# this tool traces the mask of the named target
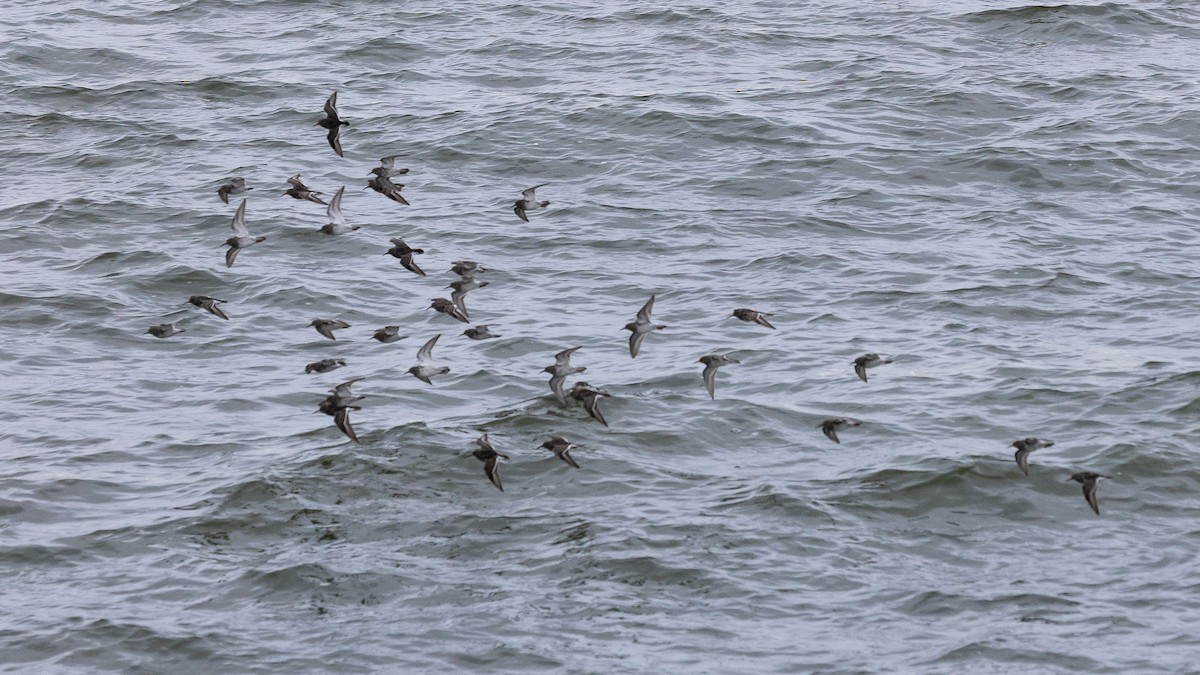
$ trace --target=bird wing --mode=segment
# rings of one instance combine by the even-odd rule
[[[1015,460],[1018,466],[1022,471],[1025,476],[1029,476],[1028,460],[1029,450],[1025,448],[1021,448],[1016,451],[1015,456]]]
[[[498,457],[492,457],[484,461],[484,470],[485,474],[491,483],[495,485],[500,491],[504,492],[498,468],[499,464]]]
[[[840,441],[837,435],[835,425],[822,423],[821,427],[825,436],[836,443],[840,444]]]
[[[422,365],[431,366],[433,362],[432,351],[440,336],[440,333],[426,342],[419,350],[417,356],[418,362]]]
[[[526,200],[531,202],[535,200],[535,193],[537,188],[550,184],[548,183],[545,184],[541,184],[525,189],[522,193],[522,197]]]
[[[756,317],[754,321],[758,324],[771,329],[775,329],[775,327],[768,321],[767,317],[772,315],[759,312]]]
[[[569,445],[561,451],[556,453],[558,457],[567,463],[574,468],[579,469],[579,466],[571,456],[569,453]]]
[[[561,403],[566,404],[566,395],[564,389],[564,385],[566,378],[566,374],[561,375],[553,374],[549,381],[549,385],[554,395]]]
[[[427,276],[424,272],[413,259],[413,253],[409,253],[404,255],[400,258],[402,265],[407,269],[421,276]]]
[[[641,333],[633,331],[630,336],[629,344],[631,356],[632,358],[636,358],[647,333]]]
[[[287,182],[294,188],[299,191],[307,191],[308,189],[300,179],[300,174],[297,174],[287,179]]]
[[[581,346],[567,349],[560,352],[555,355],[555,366],[559,368],[566,368],[570,366],[570,358],[572,354],[581,348]]]
[[[245,213],[247,200],[243,199],[236,212],[231,224],[233,232],[239,237],[246,237],[250,236],[245,220]]]
[[[647,323],[651,322],[651,314],[656,296],[652,294],[650,298],[637,314],[637,323]]]
[[[232,245],[226,252],[225,257],[227,268],[231,268],[232,267],[240,249]]]
[[[324,111],[330,118],[335,119],[339,117],[336,105],[337,105],[337,93],[335,90],[327,100],[324,105]]]
[[[606,427],[609,427],[599,407],[599,395],[594,394],[585,398],[583,402],[585,410],[589,413],[589,415]]]
[[[1098,481],[1095,478],[1084,481],[1083,486],[1083,493],[1088,504],[1096,515],[1100,515],[1096,494]]]
[[[335,426],[354,442],[360,443],[353,428],[349,416],[349,408],[340,408],[335,412],[334,417]]]
[[[715,400],[715,376],[720,364],[716,363],[709,363],[704,369],[702,374],[705,386],[711,398]]]
[[[524,203],[521,201],[517,201],[515,204],[513,209],[515,214],[524,222],[529,222],[525,212]]]
[[[327,141],[336,154],[340,157],[344,157],[344,156],[340,141],[340,126],[334,126],[327,132]]]
[[[857,376],[864,382],[868,382],[865,364],[854,362],[854,370]]]
[[[202,304],[202,307],[211,313],[223,319],[228,320],[228,316],[223,311],[216,303],[219,302],[210,298]]]
[[[327,211],[327,215],[330,220],[330,224],[339,225],[345,224],[345,220],[341,210],[341,202],[345,188],[343,185],[335,194],[328,205]]]
[[[395,159],[399,156],[394,155],[392,156],[388,156],[380,159],[381,167],[386,169],[390,171],[394,168]]]

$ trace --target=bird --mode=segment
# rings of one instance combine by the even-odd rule
[[[243,199],[236,212],[232,222],[233,236],[227,239],[223,244],[230,247],[226,252],[225,257],[227,268],[232,267],[239,252],[243,249],[266,240],[265,236],[254,237],[250,235],[245,220],[245,213],[247,200]]]
[[[341,359],[325,359],[305,365],[305,374],[310,374],[314,372],[319,373],[326,373],[346,365],[346,361]]]
[[[226,301],[203,295],[195,295],[190,297],[184,304],[190,304],[205,310],[225,320],[229,318],[219,306],[219,303],[224,303]]]
[[[217,193],[222,202],[228,204],[229,196],[234,195],[241,194],[248,190],[254,189],[246,187],[245,179],[241,177],[235,177],[219,187]]]
[[[351,328],[350,324],[338,319],[314,319],[308,326],[313,327],[322,335],[330,340],[336,340],[332,330],[338,329]]]
[[[551,436],[551,439],[542,444],[541,447],[554,453],[556,457],[578,470],[580,467],[570,455],[570,450],[577,447],[560,436]]]
[[[567,397],[580,401],[585,409],[591,417],[605,426],[609,427],[599,407],[599,397],[609,397],[607,393],[594,389],[584,382],[577,382],[567,394]]]
[[[350,422],[349,410],[361,410],[361,406],[353,405],[358,401],[363,400],[362,396],[353,396],[351,389],[352,385],[364,378],[355,378],[338,385],[330,391],[330,395],[321,401],[316,412],[324,413],[334,417],[335,426],[354,442],[360,442]]]
[[[1081,483],[1082,487],[1082,491],[1086,501],[1096,515],[1100,515],[1096,494],[1098,481],[1103,478],[1106,479],[1111,477],[1088,471],[1090,472],[1078,472],[1070,476],[1069,480],[1075,481]]]
[[[349,126],[349,122],[340,118],[337,109],[337,93],[335,90],[329,97],[324,105],[324,113],[327,116],[318,120],[317,125],[322,127],[328,129],[327,140],[332,148],[338,156],[344,156],[340,142],[340,126]]]
[[[296,174],[286,180],[292,187],[285,191],[284,195],[291,196],[296,199],[309,201],[326,206],[328,204],[318,197],[321,193],[310,190],[300,179],[300,174]]]
[[[522,221],[529,222],[526,212],[530,210],[534,210],[546,207],[550,204],[550,201],[544,201],[538,202],[535,197],[535,192],[537,188],[542,187],[550,183],[545,183],[528,188],[522,192],[522,199],[516,200],[513,209],[514,212]]]
[[[483,324],[464,330],[462,334],[473,340],[480,340],[498,338],[502,336],[490,332],[488,325]]]
[[[852,427],[859,426],[861,422],[854,419],[842,417],[825,419],[819,426],[826,437],[836,443],[840,443],[837,433],[838,430],[846,427]]]
[[[421,276],[426,276],[425,272],[417,265],[413,259],[413,254],[423,254],[425,249],[419,249],[413,248],[408,245],[400,238],[393,238],[389,241],[394,244],[384,255],[391,255],[400,260],[403,267]]]
[[[319,231],[326,234],[335,235],[355,231],[361,228],[359,225],[347,225],[341,210],[341,201],[345,190],[345,186],[341,186],[330,201],[327,208],[327,216],[330,222],[322,226]]]
[[[549,385],[555,396],[561,403],[565,404],[567,395],[564,390],[565,381],[567,376],[587,371],[587,367],[571,367],[570,356],[582,347],[575,347],[558,352],[555,356],[555,364],[542,370],[551,374]]]
[[[451,370],[447,367],[437,367],[433,366],[432,350],[440,337],[440,333],[426,342],[417,353],[418,365],[411,367],[407,372],[411,374],[420,380],[428,384],[432,384],[431,377],[448,373]]]
[[[436,298],[432,300],[430,308],[434,309],[464,323],[471,323],[466,314],[461,311],[453,302],[444,298]]]
[[[490,282],[478,282],[472,277],[468,277],[452,283],[445,288],[453,289],[451,296],[451,301],[457,306],[464,316],[468,316],[468,311],[465,304],[465,295],[472,290],[488,286]]]
[[[484,463],[484,472],[489,481],[502,492],[504,491],[498,469],[498,462],[501,458],[507,462],[510,458],[506,455],[497,452],[491,444],[488,439],[487,433],[483,433],[481,437],[475,441],[477,449],[471,454]]]
[[[1029,475],[1028,458],[1029,454],[1036,450],[1053,446],[1055,442],[1048,440],[1043,440],[1033,437],[1029,437],[1012,442],[1010,446],[1017,448],[1015,455],[1015,460],[1018,466],[1027,477]]]
[[[368,180],[367,187],[372,189],[390,199],[404,205],[409,205],[409,202],[402,196],[401,191],[405,185],[393,183],[387,176],[377,175]]]
[[[636,358],[640,350],[641,345],[647,334],[654,330],[660,330],[668,327],[664,325],[656,325],[651,322],[651,314],[656,296],[652,295],[637,315],[636,321],[628,323],[624,326],[624,330],[631,330],[629,342],[631,357]]]
[[[732,316],[743,321],[754,323],[772,329],[776,328],[769,322],[767,317],[771,317],[775,314],[760,312],[746,308],[733,309]]]
[[[738,359],[726,355],[712,354],[700,358],[697,362],[705,365],[702,375],[705,386],[711,398],[715,400],[715,378],[718,368],[724,365],[741,363]]]
[[[873,353],[869,353],[855,359],[852,363],[855,373],[864,382],[868,382],[866,369],[885,364],[889,364],[894,361],[890,358],[881,357],[877,354]]]
[[[388,325],[374,331],[372,338],[384,344],[395,342],[407,337],[399,335],[400,327],[396,325]]]
[[[186,329],[178,328],[172,323],[166,323],[150,327],[144,334],[150,334],[157,338],[167,338],[175,335],[179,333],[185,332]]]
[[[393,176],[408,174],[409,169],[405,168],[397,169],[393,167],[398,154],[379,159],[381,166],[373,168],[370,173],[376,176],[389,178]]]
[[[454,261],[452,264],[451,272],[466,278],[473,278],[475,273],[488,271],[488,269],[483,267],[474,261]]]

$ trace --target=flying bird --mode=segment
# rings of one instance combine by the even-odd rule
[[[229,197],[232,195],[237,195],[253,189],[246,186],[245,179],[241,177],[235,177],[219,187],[217,193],[222,202],[228,204]]]
[[[430,377],[446,374],[451,370],[447,367],[435,367],[433,363],[432,350],[440,337],[440,333],[426,342],[420,349],[417,355],[418,365],[411,367],[407,372],[411,374],[420,380],[428,384],[432,384]]]
[[[860,426],[861,422],[850,418],[839,417],[824,420],[819,426],[826,437],[836,443],[840,443],[837,433],[838,430],[848,427]]]
[[[490,332],[489,325],[483,324],[464,330],[462,334],[473,340],[481,340],[497,338],[502,336]]]
[[[310,190],[300,179],[300,174],[297,174],[287,179],[287,181],[291,187],[285,191],[284,195],[291,196],[295,199],[309,201],[323,205],[328,205],[319,196],[321,193]]]
[[[1028,437],[1013,442],[1010,446],[1017,448],[1015,455],[1015,461],[1026,477],[1029,475],[1028,457],[1030,453],[1036,450],[1053,446],[1055,442],[1048,440],[1042,440],[1032,437]]]
[[[184,304],[190,304],[205,310],[212,314],[226,320],[229,318],[219,306],[220,303],[225,303],[226,301],[203,295],[191,296]]]
[[[472,290],[488,286],[490,282],[479,282],[474,279],[474,276],[453,282],[446,287],[452,289],[451,300],[458,308],[465,317],[469,314],[465,303],[465,296]]]
[[[444,298],[434,298],[429,308],[434,309],[464,323],[470,323],[468,316],[464,313],[451,301]]]
[[[328,130],[327,141],[331,147],[338,156],[344,156],[340,142],[340,126],[349,126],[349,122],[339,117],[337,109],[337,93],[335,90],[327,100],[324,105],[324,112],[326,117],[320,119],[316,124]]]
[[[866,369],[876,367],[885,364],[889,364],[894,361],[890,358],[881,357],[877,354],[873,353],[869,353],[855,359],[852,363],[855,373],[864,382],[868,382]]]
[[[341,203],[345,188],[345,186],[341,186],[330,201],[327,208],[327,215],[329,222],[321,227],[319,231],[326,234],[336,235],[354,231],[360,229],[360,225],[347,225],[341,210]]]
[[[590,387],[587,383],[581,382],[577,382],[567,394],[567,397],[580,401],[583,405],[586,412],[594,419],[608,428],[608,425],[599,406],[599,397],[609,397],[609,394]]]
[[[1070,476],[1069,480],[1075,481],[1081,483],[1082,487],[1082,491],[1086,501],[1096,515],[1100,515],[1096,494],[1097,486],[1100,479],[1106,479],[1111,477],[1092,472],[1078,472]]]
[[[541,447],[554,453],[558,458],[574,468],[579,469],[580,467],[570,455],[570,450],[579,447],[570,443],[560,436],[551,436],[550,440],[542,444]]]
[[[387,177],[380,174],[368,179],[367,186],[370,188],[390,199],[404,205],[409,205],[409,202],[402,196],[401,191],[405,185],[394,183]]]
[[[334,417],[335,426],[354,442],[360,442],[350,422],[349,410],[361,410],[361,406],[354,405],[364,397],[352,395],[351,386],[364,378],[355,378],[336,386],[326,398],[321,401],[316,412],[323,413]]]
[[[542,370],[551,374],[549,385],[551,390],[560,403],[566,404],[567,395],[564,389],[565,379],[570,375],[586,371],[587,367],[572,367],[570,363],[570,356],[582,347],[576,347],[561,351],[555,355],[555,364]]]
[[[529,222],[526,212],[529,211],[547,207],[551,201],[537,201],[535,195],[536,188],[543,187],[549,183],[534,186],[527,189],[522,192],[522,199],[516,200],[513,209],[514,212],[522,221]]]
[[[246,199],[243,199],[236,212],[232,222],[233,236],[227,239],[223,244],[230,247],[226,252],[225,256],[227,268],[232,267],[239,252],[243,249],[266,240],[265,236],[254,237],[250,235],[245,221]]]
[[[484,463],[484,472],[489,481],[502,492],[504,491],[498,469],[498,460],[502,459],[508,461],[510,457],[497,452],[490,443],[485,432],[480,438],[475,441],[477,449],[471,454]]]
[[[465,278],[473,278],[477,272],[485,272],[489,270],[483,267],[474,261],[454,261],[452,264],[451,272],[459,275]]]
[[[346,365],[346,361],[341,359],[330,359],[322,360],[305,365],[305,374],[310,374],[314,372],[319,373],[326,373]]]
[[[388,325],[374,331],[372,338],[382,343],[393,343],[407,337],[399,335],[400,327],[396,325]]]
[[[144,334],[150,334],[157,338],[167,338],[175,335],[179,333],[185,332],[185,329],[178,328],[172,323],[166,323],[150,327]]]
[[[697,362],[705,365],[702,375],[705,386],[711,398],[715,400],[715,378],[718,368],[724,365],[741,363],[738,359],[725,355],[714,354],[701,357]]]
[[[636,358],[640,350],[641,345],[648,333],[653,331],[668,328],[664,325],[656,325],[651,322],[651,314],[655,299],[653,294],[637,314],[636,321],[628,323],[624,326],[624,330],[631,330],[629,344],[631,357]]]
[[[336,340],[332,330],[339,329],[351,328],[350,324],[338,319],[314,319],[309,325],[317,330],[318,333],[330,340]]]
[[[400,260],[403,267],[421,276],[426,276],[425,272],[419,267],[413,259],[413,254],[423,254],[425,250],[410,247],[401,238],[393,238],[389,241],[394,244],[384,255],[391,255]]]
[[[751,309],[743,308],[733,310],[732,316],[743,321],[757,324],[772,329],[776,328],[768,321],[768,317],[773,317],[774,315],[770,313],[759,312]]]
[[[379,159],[381,166],[373,168],[370,173],[376,176],[388,178],[395,176],[407,174],[410,170],[406,168],[394,169],[395,161],[398,155],[393,155]]]

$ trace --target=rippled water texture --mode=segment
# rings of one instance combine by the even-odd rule
[[[1039,6],[997,2],[673,3],[670,10],[631,3],[141,2],[18,3],[7,8],[0,66],[6,170],[0,193],[0,352],[6,422],[0,434],[0,662],[15,672],[930,672],[1195,673],[1200,610],[1198,281],[1200,13],[1193,2],[1156,0]],[[427,308],[463,257],[491,267],[468,307],[503,338],[476,343],[458,335],[465,326]],[[552,398],[542,369],[557,351],[575,345],[583,379],[606,390],[606,428]],[[246,176],[250,232],[269,237],[225,268],[222,248],[238,198],[222,205],[215,188],[228,176]],[[281,196],[293,173],[327,195],[347,185],[343,211],[357,233],[324,237],[325,208]],[[314,409],[329,387],[360,376],[356,446]],[[379,157],[399,153],[408,208],[360,188]],[[659,324],[633,361],[622,328],[652,293]],[[345,158],[334,156],[315,121],[329,92],[339,91]],[[503,494],[486,481],[471,442],[485,430],[507,463]],[[452,371],[428,386],[407,374],[420,343],[438,333],[437,361]],[[551,206],[520,222],[510,208],[522,189],[540,183]],[[383,254],[393,236],[422,249],[423,279]],[[1054,439],[1021,475],[1008,444],[1027,435]],[[731,353],[710,401],[696,359],[708,353]],[[576,442],[577,471],[538,446],[554,432]],[[1070,473],[1105,473],[1095,517]],[[834,445],[816,427],[830,415],[862,419]],[[182,303],[194,293],[226,299],[227,322]],[[775,331],[731,319],[737,306],[774,312]],[[895,357],[858,381],[849,362],[867,351]],[[333,343],[306,326],[318,316],[351,323]],[[400,324],[406,339],[386,346],[367,339],[381,325]],[[305,376],[304,364],[338,356],[347,367]],[[186,332],[160,341],[143,331],[173,320]]]

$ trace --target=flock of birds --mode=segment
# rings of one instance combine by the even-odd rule
[[[560,404],[579,403],[592,419],[608,427],[599,402],[610,394],[579,380],[568,390],[565,385],[568,377],[588,370],[585,366],[571,366],[571,356],[582,347],[576,346],[556,353],[555,362],[542,370],[550,374],[549,387]],[[451,271],[461,277],[446,288],[454,289],[450,298],[433,298],[430,308],[462,323],[471,323],[465,301],[467,293],[490,284],[475,277],[489,270],[473,260],[454,261]],[[358,404],[364,397],[353,394],[352,386],[365,378],[355,378],[335,386],[319,404],[316,412],[332,416],[335,427],[355,442],[359,442],[350,420],[350,412],[362,409]],[[327,206],[328,223],[319,229],[323,234],[338,235],[358,230],[360,226],[347,224],[340,207],[346,186],[342,186],[327,203],[301,181],[299,173],[287,179],[286,196]],[[366,186],[402,205],[410,204],[401,193],[404,186],[391,179],[409,173],[409,169],[394,166],[398,156],[387,156],[371,171]],[[225,266],[232,267],[241,251],[266,240],[264,236],[251,236],[245,219],[247,199],[243,198],[232,220],[233,235],[226,240]],[[630,357],[636,359],[648,334],[668,327],[651,321],[655,298],[653,294],[627,325]],[[442,335],[436,335],[426,341],[417,353],[417,363],[406,371],[426,384],[450,371],[448,367],[434,365],[433,350]],[[472,454],[483,463],[484,474],[497,489],[504,491],[498,464],[511,458],[495,450],[485,433],[475,441],[476,448]],[[327,141],[338,156],[344,156],[340,140],[341,128],[350,124],[339,116],[335,91],[324,104],[324,116],[316,124],[328,130]],[[707,354],[696,362],[703,364],[702,379],[709,396],[715,400],[716,374],[721,366],[741,363],[738,359],[724,354]],[[1029,454],[1054,445],[1053,441],[1030,437],[1014,441],[1016,465],[1028,477],[1029,473]],[[427,276],[413,258],[425,251],[408,246],[401,238],[393,238],[392,247],[383,254],[396,257],[404,268],[420,276]],[[544,183],[525,189],[511,207],[516,216],[527,223],[529,212],[549,207],[550,202],[537,200],[536,190],[549,184]],[[1099,516],[1096,492],[1099,479],[1109,477],[1088,471],[1073,473],[1068,480],[1080,483],[1087,504]],[[573,468],[580,468],[569,452],[577,446],[556,434],[540,446]],[[892,359],[870,352],[855,359],[851,364],[857,377],[867,383],[869,369],[892,363]],[[829,440],[840,444],[838,431],[861,425],[861,421],[845,417],[825,419],[818,427]],[[739,307],[731,312],[734,318],[773,330],[772,314]],[[203,295],[192,296],[185,302],[223,319],[229,319],[220,306],[227,301]],[[335,331],[352,327],[342,320],[318,318],[308,324],[324,337],[336,341]],[[216,193],[226,205],[231,197],[252,190],[240,176],[222,184]],[[344,359],[328,358],[306,365],[305,373],[326,373],[347,365]],[[403,339],[399,326],[391,325],[377,329],[371,338],[389,344]],[[150,328],[145,332],[157,338],[169,338],[186,330],[167,322]],[[485,324],[465,329],[462,334],[473,340],[498,338]]]

